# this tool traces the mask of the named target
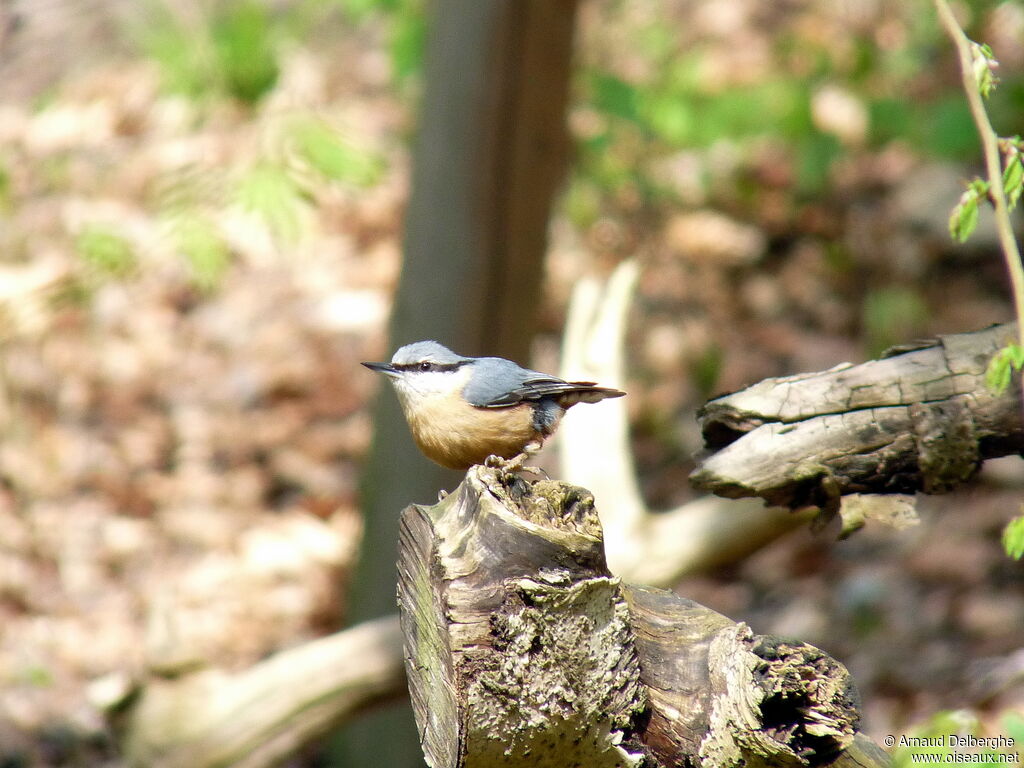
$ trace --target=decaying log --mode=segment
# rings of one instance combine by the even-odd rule
[[[399,603],[412,701],[427,762],[433,768],[529,766],[702,766],[706,768],[741,765],[816,766],[849,761],[851,748],[861,766],[886,765],[886,757],[858,733],[857,697],[846,669],[814,647],[753,634],[750,628],[664,590],[625,586],[606,569],[601,528],[589,491],[555,481],[528,482],[492,469],[476,466],[453,494],[432,507],[410,506],[402,514],[399,569]]]
[[[690,476],[694,485],[726,497],[760,497],[770,504],[795,508],[811,506],[834,510],[845,494],[943,493],[970,478],[985,459],[1024,452],[1024,419],[1019,372],[1005,393],[998,395],[985,387],[985,371],[992,354],[1016,336],[1015,323],[971,333],[943,336],[933,341],[890,351],[889,356],[857,365],[844,364],[827,371],[768,379],[741,391],[709,401],[699,414],[706,445],[712,452]]]

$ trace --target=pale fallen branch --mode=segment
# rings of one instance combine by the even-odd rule
[[[113,715],[117,729],[124,734],[123,751],[130,765],[151,768],[211,768],[229,765],[235,768],[270,768],[360,710],[402,694],[405,680],[401,657],[401,636],[396,615],[363,623],[346,631],[279,653],[242,672],[234,674],[208,668],[167,676],[152,673]]]
[[[658,512],[648,509],[640,493],[629,438],[627,399],[623,398],[567,413],[560,430],[562,474],[567,481],[589,488],[600,501],[610,570],[626,579],[662,586],[674,584],[682,575],[737,561],[801,523],[804,518],[779,509],[766,510],[757,502],[723,500],[712,496],[700,498],[672,510]],[[639,268],[634,260],[620,264],[605,284],[593,276],[578,281],[570,303],[563,349],[562,375],[566,378],[592,380],[623,389],[625,385],[625,330]]]

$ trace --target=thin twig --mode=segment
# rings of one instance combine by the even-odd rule
[[[1010,278],[1015,310],[1018,322],[1018,341],[1024,347],[1024,268],[1009,216],[1009,209],[1003,187],[1002,168],[997,136],[989,120],[974,71],[972,44],[960,26],[946,0],[933,0],[935,5],[940,21],[955,45],[959,56],[962,79],[970,110],[982,144],[989,184],[989,196],[993,205],[997,230]]]

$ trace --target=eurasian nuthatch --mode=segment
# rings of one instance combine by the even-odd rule
[[[524,368],[508,360],[494,357],[474,358],[457,355],[435,341],[421,341],[401,347],[395,353],[390,363],[362,363],[367,367],[391,378],[416,443],[427,457],[445,467],[464,470],[493,456],[510,461],[517,469],[529,455],[541,449],[544,440],[553,433],[566,409],[579,402],[593,403],[624,395],[622,391],[598,386],[592,382],[568,382],[553,376]]]

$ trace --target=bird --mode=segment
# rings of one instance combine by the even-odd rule
[[[607,398],[622,397],[625,392],[586,381],[566,381],[558,377],[522,367],[512,361],[497,357],[469,357],[458,355],[436,341],[428,340],[408,344],[396,350],[390,362],[362,362],[364,366],[389,378],[396,392],[416,445],[429,459],[445,467],[462,471],[484,463],[511,471],[522,469],[527,458],[541,449],[545,440],[553,434],[566,410],[578,402],[595,403]]]

